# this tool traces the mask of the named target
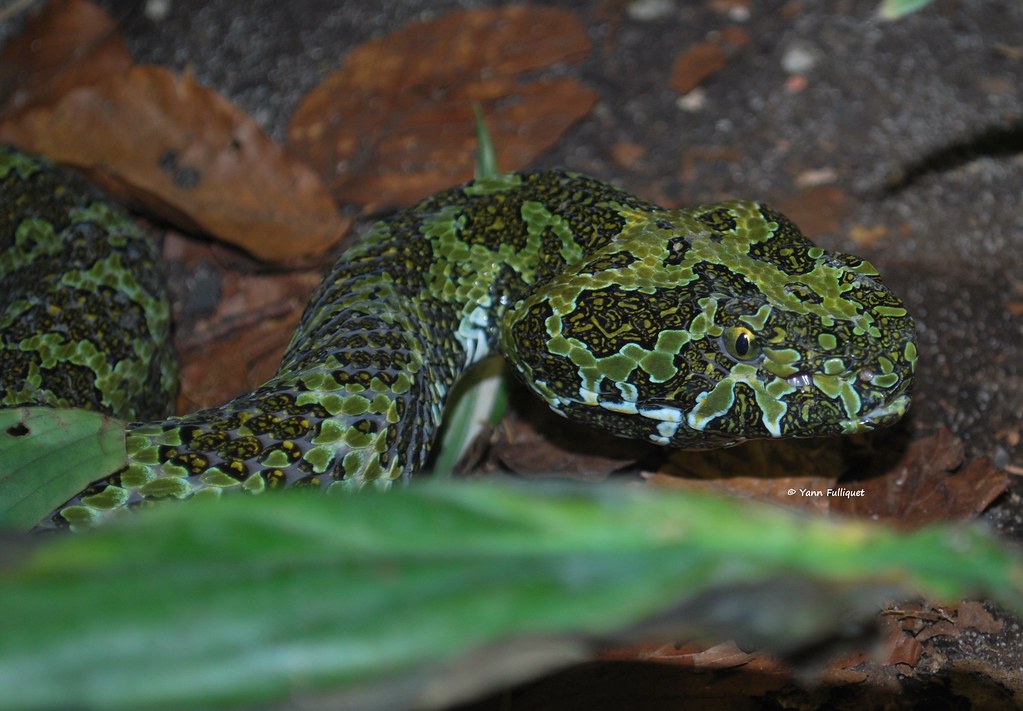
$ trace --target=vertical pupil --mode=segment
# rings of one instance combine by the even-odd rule
[[[748,335],[745,333],[740,333],[736,339],[735,346],[736,354],[741,357],[748,355],[750,344]]]

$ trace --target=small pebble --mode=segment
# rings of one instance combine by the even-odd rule
[[[636,0],[627,6],[627,15],[630,19],[641,22],[646,22],[665,18],[670,16],[675,8],[674,3],[670,0]]]
[[[789,74],[806,74],[814,68],[817,62],[816,50],[809,44],[797,41],[792,43],[785,51],[781,59],[781,65],[784,71]]]
[[[171,6],[171,0],[146,0],[144,7],[144,14],[146,18],[154,22],[158,22],[164,20],[169,14]]]

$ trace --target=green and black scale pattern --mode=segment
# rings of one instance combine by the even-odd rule
[[[760,203],[733,201],[679,210],[659,208],[592,178],[554,171],[496,176],[441,192],[378,223],[344,253],[312,297],[276,376],[258,389],[217,408],[128,427],[128,468],[62,506],[59,515],[77,525],[146,499],[301,485],[323,488],[383,485],[421,469],[440,421],[447,393],[467,367],[498,350],[513,363],[527,384],[558,413],[616,434],[683,448],[725,447],[748,439],[854,433],[893,423],[907,410],[916,357],[914,324],[899,300],[885,287],[869,262],[816,247],[786,218]],[[6,193],[27,169],[14,168],[22,158],[9,153],[3,158],[5,227],[21,233]],[[6,374],[5,406],[19,404],[27,386]],[[38,351],[30,337],[4,345],[6,350]],[[111,238],[89,225],[74,227],[106,243]],[[69,331],[71,349],[92,351]],[[19,317],[22,336],[35,319]],[[128,229],[106,226],[109,236]]]
[[[0,406],[29,405],[82,408],[110,413],[125,419],[150,419],[168,415],[176,382],[176,364],[170,344],[170,312],[157,243],[120,209],[78,175],[0,144],[0,369]]]

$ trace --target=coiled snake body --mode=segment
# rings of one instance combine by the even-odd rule
[[[440,421],[446,396],[462,372],[496,350],[512,361],[525,383],[558,413],[615,434],[685,448],[728,446],[748,439],[854,433],[893,423],[907,410],[916,357],[914,323],[868,261],[815,247],[787,218],[757,202],[733,201],[679,210],[662,209],[589,177],[553,171],[496,176],[441,192],[378,223],[344,253],[313,295],[275,378],[219,408],[127,426],[128,467],[91,487],[54,512],[54,519],[85,523],[145,499],[184,498],[195,492],[305,485],[325,488],[385,484],[422,467]],[[169,318],[152,243],[126,216],[61,168],[6,148],[0,154],[0,231],[2,407],[30,404],[95,408],[128,420],[159,418],[174,378],[166,348]]]

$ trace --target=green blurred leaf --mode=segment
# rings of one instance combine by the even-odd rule
[[[51,539],[0,572],[0,681],[5,709],[208,707],[281,702],[330,693],[328,707],[394,708],[447,700],[493,681],[487,660],[517,660],[510,674],[530,674],[577,657],[586,640],[618,634],[656,616],[658,637],[674,642],[680,635],[733,636],[784,651],[815,640],[845,620],[851,605],[861,613],[895,591],[931,595],[948,601],[981,593],[1023,612],[1023,563],[975,527],[936,527],[909,534],[859,522],[835,523],[742,502],[639,488],[603,486],[545,488],[448,482],[331,498],[311,492],[284,492],[159,507],[83,535]],[[436,682],[459,679],[458,691]]]
[[[497,162],[495,148],[485,122],[481,106],[476,102],[472,103],[475,119],[477,138],[477,152],[475,174],[476,178],[490,177],[496,175],[500,172]]]
[[[115,472],[124,466],[126,458],[123,422],[92,411],[27,407],[0,410],[0,528],[27,530],[38,524],[49,512],[83,489],[91,482]]]
[[[921,8],[929,4],[933,0],[883,0],[877,14],[884,20],[896,20]]]

